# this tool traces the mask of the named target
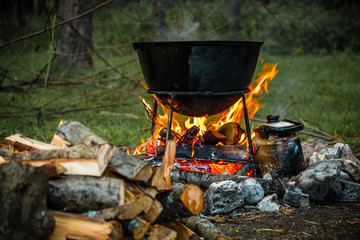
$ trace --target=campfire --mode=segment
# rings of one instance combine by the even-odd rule
[[[267,121],[251,130],[249,122],[259,108],[259,99],[277,73],[276,64],[266,64],[261,59],[262,69],[252,82],[261,42],[215,41],[190,42],[161,42],[133,43],[138,53],[148,91],[154,98],[152,106],[141,98],[152,124],[151,136],[133,151],[118,148],[95,134],[87,127],[76,121],[61,121],[50,144],[45,143],[17,134],[4,138],[0,145],[0,207],[1,212],[0,239],[25,239],[28,235],[38,239],[196,239],[229,239],[214,224],[202,215],[230,214],[236,209],[250,206],[261,211],[280,211],[284,208],[301,208],[309,206],[310,201],[326,203],[330,201],[354,201],[360,198],[360,163],[347,144],[339,143],[332,145],[319,142],[313,143],[301,142],[296,133],[304,128],[302,124],[284,119],[275,114],[267,116]]]

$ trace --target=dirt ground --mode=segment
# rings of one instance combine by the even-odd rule
[[[213,223],[228,236],[234,239],[353,239],[351,240],[360,239],[360,201],[352,202],[338,202],[329,204],[311,203],[309,207],[297,209],[285,206],[280,211],[270,212],[257,211],[254,207],[248,208],[241,208],[234,211],[228,215],[221,215],[209,217]]]

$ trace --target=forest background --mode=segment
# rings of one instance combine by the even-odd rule
[[[18,133],[46,142],[50,141],[61,119],[79,121],[110,142],[118,146],[135,146],[150,135],[150,124],[146,118],[146,112],[138,97],[142,97],[151,103],[151,97],[138,80],[143,78],[136,54],[130,44],[134,41],[182,40],[256,40],[265,41],[259,57],[268,63],[278,63],[278,74],[270,84],[267,92],[260,101],[261,107],[255,117],[263,120],[267,114],[279,114],[281,119],[285,118],[306,123],[306,130],[323,136],[327,135],[349,144],[355,151],[360,152],[360,66],[360,27],[359,2],[346,0],[213,0],[138,0],[88,1],[80,0],[18,0],[0,2],[0,138]],[[302,135],[303,140],[314,141],[319,139]],[[252,121],[250,126],[255,127],[259,122]],[[259,61],[256,72],[262,67]]]

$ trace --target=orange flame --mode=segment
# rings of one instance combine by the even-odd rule
[[[228,122],[235,122],[240,123],[243,118],[243,108],[242,99],[241,99],[231,107],[223,112],[211,117],[189,117],[185,120],[184,116],[174,112],[173,115],[171,130],[181,136],[190,128],[195,125],[200,129],[199,134],[200,135],[204,134],[207,130],[212,130],[216,131],[223,125]],[[276,68],[277,64],[264,63],[261,59],[262,69],[257,75],[257,79],[252,81],[252,83],[249,87],[250,91],[246,96],[245,100],[248,112],[249,119],[252,119],[260,107],[259,101],[262,97],[263,91],[268,92],[268,86],[270,82],[276,75],[278,71]],[[133,154],[136,155],[145,152],[156,152],[156,146],[163,144],[158,138],[161,129],[167,127],[168,116],[169,110],[159,102],[155,95],[153,95],[157,100],[162,109],[164,114],[155,117],[157,118],[153,119],[156,124],[153,135],[149,137],[147,141],[142,140],[142,145],[137,146]],[[247,145],[247,137],[245,132],[239,140],[239,144],[243,145]],[[144,99],[140,99],[148,111],[152,111],[149,104],[148,105]],[[251,131],[251,137],[255,139],[255,133]],[[144,87],[147,89],[144,83],[140,80]],[[231,173],[231,170],[225,170]]]

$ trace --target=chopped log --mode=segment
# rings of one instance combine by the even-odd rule
[[[68,170],[64,174],[75,175],[80,175],[101,176],[108,164],[110,160],[112,152],[112,146],[106,143],[100,142],[93,136],[85,137],[82,142],[72,147],[50,150],[39,150],[15,154],[11,159],[23,164],[30,164],[38,167],[53,161],[58,162]]]
[[[43,165],[38,168],[40,169],[47,174],[49,178],[52,178],[62,174],[66,172],[68,170],[59,163],[57,162],[50,162],[48,163]]]
[[[176,147],[176,142],[173,140],[169,140],[167,143],[164,156],[162,160],[161,172],[167,184],[166,186],[161,186],[165,189],[163,190],[168,190],[172,189],[171,184],[171,179],[170,175],[175,161]]]
[[[167,128],[162,128],[159,133],[158,140],[163,141],[161,142],[166,142],[166,138]],[[172,130],[171,129],[169,139],[171,140],[176,139],[174,138],[179,136]]]
[[[188,218],[182,218],[181,221],[188,227],[198,234],[206,239],[213,240],[222,240],[231,239],[228,237],[217,228],[216,227],[211,221],[206,219],[199,216],[192,216]]]
[[[61,176],[57,178],[49,180],[48,205],[50,209],[66,211],[67,212],[75,212],[77,213],[86,212],[90,210],[97,210],[123,205],[125,200],[124,187],[124,180],[106,177],[101,178],[88,176]]]
[[[153,201],[151,198],[143,194],[139,194],[129,201],[122,205],[110,208],[103,209],[98,211],[90,211],[86,214],[89,216],[92,216],[105,219],[108,220],[113,219],[126,220],[130,220],[136,218],[140,213],[149,209]]]
[[[123,151],[115,147],[113,149],[111,158],[108,167],[122,176],[128,179],[147,182],[152,175],[152,170],[151,165],[133,156],[129,156]],[[107,142],[96,135],[89,129],[80,123],[75,121],[67,121],[59,126],[56,132],[56,136],[60,137],[73,145],[79,144],[85,136],[92,136],[99,139],[97,141],[105,143]]]
[[[163,210],[163,208],[161,204],[158,200],[152,198],[152,202],[148,201],[148,206],[143,209],[144,214],[143,217],[148,221],[153,224]],[[126,202],[132,200],[135,196],[140,195],[144,195],[145,193],[134,183],[125,181],[125,196]]]
[[[198,214],[200,213],[203,207],[203,191],[197,185],[191,184],[187,185],[181,184],[176,184],[171,191],[166,192],[162,194],[159,199],[164,209],[157,220],[162,221],[173,220],[182,217],[186,217]]]
[[[3,139],[3,143],[10,144],[17,150],[20,151],[25,151],[44,150],[53,150],[62,149],[63,147],[50,144],[35,140],[24,136],[20,134],[16,134],[10,136]]]
[[[234,162],[246,162],[249,156],[248,150],[246,147],[238,145],[232,145],[214,146],[206,145],[200,146],[196,144],[194,146],[186,144],[182,146],[177,146],[175,158],[179,158],[192,159],[192,158],[208,160],[209,161],[215,161],[224,160]],[[164,146],[158,146],[156,150],[158,159],[164,156],[165,148]],[[193,149],[194,151],[193,156],[192,153]]]
[[[136,239],[140,239],[144,238],[144,237],[147,232],[150,225],[150,223],[140,218],[135,218],[131,220],[122,221],[123,226],[127,235],[131,237],[136,240]]]
[[[159,224],[155,224],[155,225],[150,226],[148,233],[149,236],[145,239],[150,240],[160,240],[158,239],[165,240],[174,240],[178,239],[177,236],[177,232],[171,229]]]
[[[47,239],[50,235],[54,227],[55,223],[54,219],[48,211],[46,200],[47,187],[48,183],[48,177],[40,170],[34,167],[11,162],[9,163],[0,164],[0,239]]]
[[[200,187],[204,190],[208,189],[211,184],[215,182],[219,182],[223,181],[230,180],[234,181],[238,183],[242,182],[250,178],[246,176],[227,175],[208,173],[197,172],[191,171],[187,171],[178,169],[171,172],[171,177],[172,181],[177,183],[188,184],[194,184]],[[262,178],[254,178],[262,187],[266,196],[273,193],[278,193],[283,191],[281,185],[278,181],[274,180],[266,180]]]
[[[110,239],[116,240],[120,240],[123,239],[123,228],[120,222],[116,220],[109,220],[111,221],[107,221],[112,224],[114,228],[110,236]]]
[[[91,217],[85,216],[78,214],[67,213],[56,211],[51,211],[56,223],[55,228],[49,239],[50,240],[61,240],[68,239],[69,236],[78,237],[84,239],[116,239],[116,237],[111,237],[114,231],[122,231],[119,229],[114,230],[115,227],[119,228],[119,226],[108,222],[100,218]]]
[[[165,226],[177,232],[177,236],[178,240],[200,240],[200,237],[193,231],[185,225],[178,220],[176,220],[171,222],[165,223]]]
[[[204,143],[206,145],[216,145],[217,143],[225,141],[227,137],[222,134],[212,130],[208,130],[202,137],[203,137]]]
[[[246,132],[241,128],[239,124],[235,122],[229,122],[220,127],[221,128],[217,131],[221,134],[225,136],[226,136],[226,141],[225,139],[224,144],[229,145],[233,145],[238,143],[240,139],[242,134]]]
[[[182,136],[178,142],[178,143],[183,144],[190,144],[196,141],[197,134],[198,134],[200,130],[199,127],[198,127],[194,125],[190,128],[186,130],[186,132]]]
[[[151,186],[155,187],[158,191],[169,190],[169,185],[167,181],[162,173],[161,169],[162,168],[154,166],[153,171],[154,173],[152,179],[151,177],[151,181],[150,186]]]

